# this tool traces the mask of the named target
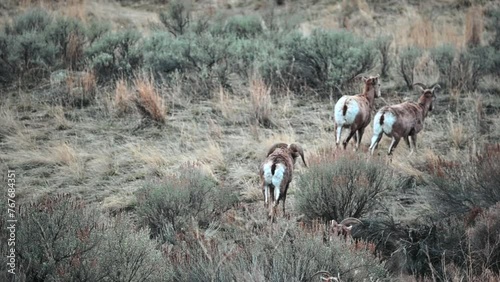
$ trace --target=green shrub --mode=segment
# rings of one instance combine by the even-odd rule
[[[1,35],[0,44],[1,52],[0,56],[4,59],[2,63],[6,68],[0,72],[3,82],[10,83],[20,78],[23,83],[38,82],[39,78],[47,77],[55,63],[57,54],[57,49],[55,45],[48,36],[48,30],[53,20],[51,16],[45,11],[41,9],[33,9],[16,17],[11,25],[6,25],[4,31],[6,33]]]
[[[468,49],[465,50],[458,55],[456,66],[453,73],[454,77],[453,82],[456,88],[469,91],[473,91],[478,88],[480,80],[486,75],[497,70],[494,69],[495,65],[500,61],[498,53],[491,46],[481,46]]]
[[[167,257],[174,269],[176,281],[246,281],[250,276],[252,281],[312,281],[319,280],[318,276],[312,277],[319,271],[326,271],[336,276],[340,275],[341,281],[362,281],[370,278],[375,280],[387,277],[383,264],[365,250],[349,250],[349,243],[337,237],[325,242],[321,230],[305,231],[294,224],[276,223],[273,227],[273,231],[262,230],[257,233],[247,232],[243,234],[241,230],[233,234],[226,240],[221,240],[223,234],[212,236],[195,231],[190,233],[195,235],[186,237],[184,243],[170,247]]]
[[[67,271],[72,267],[81,266],[71,270],[71,275],[80,276],[82,280],[91,280],[97,277],[88,268],[94,258],[93,252],[97,250],[99,244],[102,239],[102,229],[99,225],[99,216],[97,210],[84,208],[82,203],[67,196],[46,197],[39,202],[26,207],[22,207],[19,213],[19,224],[17,228],[16,244],[19,261],[19,272],[25,275],[27,281],[36,281],[57,280],[68,275]]]
[[[105,276],[106,281],[172,281],[172,272],[171,268],[166,262],[160,250],[157,249],[157,243],[149,238],[148,230],[143,229],[131,232],[134,228],[132,221],[125,216],[113,220],[107,225],[101,242],[99,245],[97,267],[91,270]]]
[[[414,77],[415,72],[415,68],[418,62],[418,60],[422,55],[422,50],[414,46],[410,46],[412,47],[407,47],[402,50],[401,51],[398,56],[398,63],[397,70],[398,74],[402,77],[408,89],[413,89]]]
[[[171,33],[175,36],[179,36],[185,34],[187,31],[191,21],[190,10],[183,1],[173,1],[169,6],[167,12],[159,12],[159,18],[166,28]]]
[[[46,30],[52,22],[52,17],[47,13],[49,12],[39,8],[29,10],[22,14],[16,17],[13,21],[12,26],[7,26],[6,30],[8,34],[20,35],[21,34],[34,32],[39,33],[45,32]]]
[[[371,69],[375,63],[376,53],[371,42],[367,42],[366,39],[359,38],[349,32],[343,31],[331,31],[315,30],[310,36],[305,37],[298,33],[290,33],[275,48],[285,48],[285,65],[281,68],[286,84],[294,90],[300,91],[305,86],[313,89],[322,93],[328,93],[333,89],[340,89],[347,86],[357,76]]]
[[[473,227],[470,228],[467,233],[470,244],[470,249],[473,266],[472,268],[478,271],[478,275],[486,269],[490,270],[497,274],[500,274],[500,201],[497,204],[491,207],[478,217]]]
[[[220,85],[227,86],[230,70],[228,66],[229,54],[227,50],[231,41],[230,39],[212,35],[208,33],[201,35],[190,34],[174,37],[164,32],[158,32],[153,34],[150,38],[146,39],[144,45],[144,67],[151,71],[157,76],[166,78],[178,72],[184,76],[185,80],[185,88],[189,87],[187,92],[206,97],[211,95],[213,89]]]
[[[341,155],[340,157],[336,156],[320,156],[314,161],[309,160],[309,169],[304,173],[299,176],[297,185],[299,188],[296,197],[297,210],[302,213],[308,218],[312,219],[319,218],[326,221],[334,219],[340,221],[348,217],[360,218],[372,211],[377,205],[379,199],[383,196],[385,192],[392,188],[390,169],[381,162],[376,160],[368,161],[363,157],[352,155]]]
[[[447,215],[454,214],[464,214],[476,207],[485,209],[500,201],[500,192],[498,188],[500,185],[500,148],[497,146],[486,147],[484,153],[468,160],[456,161],[450,161],[441,158],[433,162],[428,164],[428,171],[430,174],[429,185],[430,199],[439,214]]]
[[[28,281],[160,281],[169,280],[169,270],[164,261],[160,251],[156,250],[155,242],[148,239],[147,232],[143,230],[135,231],[131,221],[127,219],[105,220],[94,207],[88,207],[82,202],[68,195],[46,197],[35,203],[21,207],[16,232],[16,247],[18,262],[18,275]]]
[[[53,42],[57,49],[58,57],[62,59],[62,67],[76,70],[80,68],[83,62],[83,51],[86,38],[86,32],[85,28],[81,22],[72,18],[57,18],[48,28],[48,39]]]
[[[92,67],[99,78],[105,79],[114,79],[120,77],[131,77],[134,70],[141,66],[142,62],[142,52],[138,45],[138,43],[141,38],[140,33],[136,30],[124,30],[126,31],[109,32],[98,39],[88,48],[85,51],[86,56],[89,60]]]
[[[453,70],[454,64],[454,60],[456,51],[453,45],[449,44],[444,44],[430,50],[430,54],[431,58],[436,64],[440,74],[440,80],[441,84],[440,85],[444,87],[448,87],[452,86],[453,77],[454,69]]]
[[[182,175],[169,177],[161,183],[151,184],[146,186],[138,192],[138,205],[137,212],[143,224],[149,227],[151,232],[152,237],[160,237],[160,241],[165,241],[174,242],[177,233],[187,229],[193,223],[192,220],[202,227],[207,227],[223,211],[231,205],[234,195],[218,187],[214,179],[206,175],[194,168],[189,168]]]
[[[234,34],[237,38],[253,38],[263,33],[262,20],[260,17],[254,16],[234,16],[229,18],[226,24],[224,29],[226,33]]]
[[[86,35],[88,42],[89,45],[92,45],[95,41],[100,39],[101,38],[106,34],[111,31],[111,27],[110,23],[106,22],[92,21],[87,27],[85,30]]]
[[[393,39],[392,36],[382,36],[377,38],[374,42],[374,44],[375,48],[379,51],[380,55],[380,61],[381,67],[380,74],[382,78],[386,78],[388,77],[390,68],[392,63],[390,53],[390,47],[392,43]]]
[[[494,34],[493,38],[490,44],[491,46],[497,50],[500,50],[500,8],[495,8],[497,9],[489,9],[485,11],[487,18],[486,29]]]

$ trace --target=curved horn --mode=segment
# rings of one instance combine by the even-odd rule
[[[299,154],[305,166],[307,167],[307,165],[305,161],[304,154],[302,147],[297,144],[290,144],[289,148],[290,148],[293,153],[294,151],[295,157],[297,157],[296,154],[297,153]]]
[[[362,221],[356,218],[349,217],[347,218],[346,218],[339,223],[342,225],[350,225],[352,226],[354,224],[358,224],[362,223]]]
[[[267,157],[271,154],[278,148],[287,148],[288,146],[288,144],[284,143],[277,143],[275,144],[269,149],[267,154],[266,157]]]
[[[433,91],[433,94],[435,90],[440,89],[441,89],[441,86],[437,83],[433,84],[430,88],[432,93]]]
[[[424,90],[428,88],[427,87],[425,84],[421,83],[414,83],[413,86],[417,86],[422,89],[420,90],[422,91]]]

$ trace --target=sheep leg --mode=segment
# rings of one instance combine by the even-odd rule
[[[269,204],[269,198],[268,200],[269,190],[269,186],[264,183],[263,183],[262,187],[262,191],[264,196],[264,207],[267,208],[268,208]]]
[[[378,144],[383,136],[383,132],[378,133],[380,134],[374,134],[372,138],[370,147],[369,148],[371,151],[372,156],[374,152],[378,145]]]
[[[393,150],[396,148],[400,140],[400,137],[392,137],[392,141],[389,147],[388,154],[388,155],[392,155]]]
[[[342,126],[337,126],[339,125],[335,124],[336,130],[336,144],[337,148],[341,139],[342,131]]]
[[[283,211],[283,215],[284,217],[286,213],[285,212],[285,206],[286,196],[289,185],[288,183],[284,189],[284,193],[282,195],[282,201],[283,199],[282,207]]]
[[[405,142],[411,151],[412,148],[411,147],[410,141],[408,136],[407,136],[405,137],[404,138]]]
[[[416,141],[417,139],[416,134],[409,136],[411,137],[411,141],[412,147],[411,152],[416,151],[417,149],[416,145]]]
[[[343,142],[343,148],[346,149],[348,143],[352,137],[356,134],[357,130],[351,130],[348,136]]]
[[[356,133],[355,140],[356,140],[356,144],[355,151],[359,149],[360,144],[364,133],[364,128],[359,129]]]

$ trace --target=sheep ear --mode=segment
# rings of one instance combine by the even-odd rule
[[[417,86],[421,91],[423,91],[427,88],[426,85],[425,85],[421,83],[414,83],[413,86]]]

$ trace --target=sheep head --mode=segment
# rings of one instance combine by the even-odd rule
[[[377,76],[363,77],[362,78],[364,82],[367,87],[373,87],[375,92],[375,97],[381,97],[380,84],[379,74],[375,75]]]
[[[295,163],[296,158],[300,156],[302,160],[304,165],[307,167],[307,165],[305,161],[304,154],[302,147],[297,144],[291,144],[290,143],[289,148],[291,152]]]
[[[267,157],[273,153],[276,149],[288,149],[292,157],[295,164],[296,159],[300,156],[305,166],[307,167],[307,165],[305,161],[304,154],[302,147],[299,145],[294,143],[290,144],[284,143],[275,143],[269,150],[266,157]]]
[[[429,103],[429,111],[432,111],[433,107],[433,103],[436,98],[436,90],[442,89],[438,83],[433,84],[431,87],[427,87],[425,84],[421,83],[414,83],[413,85],[418,87],[421,91],[423,95],[419,98],[419,102],[423,104],[425,104]]]

